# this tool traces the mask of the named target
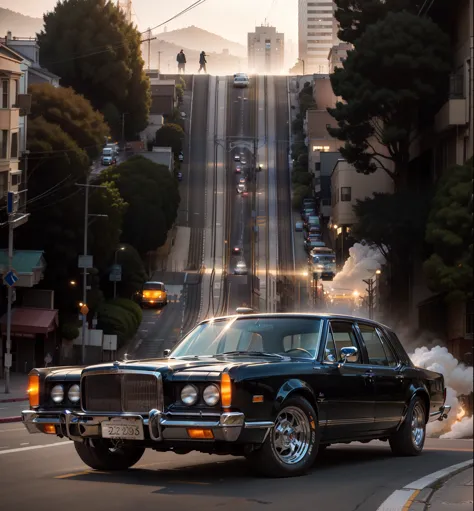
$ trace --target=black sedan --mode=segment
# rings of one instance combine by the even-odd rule
[[[429,420],[444,420],[449,412],[443,375],[415,367],[393,331],[374,321],[341,315],[309,314],[245,314],[207,320],[197,325],[165,358],[107,363],[90,367],[42,368],[32,370],[29,376],[30,409],[23,412],[23,422],[30,433],[48,433],[71,439],[81,460],[95,470],[124,470],[137,463],[147,448],[184,454],[194,451],[244,456],[264,474],[275,477],[300,476],[311,467],[319,452],[334,443],[365,442],[376,439],[388,442],[393,453],[400,456],[420,456],[425,442],[426,424]]]

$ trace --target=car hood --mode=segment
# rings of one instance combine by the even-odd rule
[[[55,381],[76,381],[80,379],[81,374],[83,370],[86,366],[70,366],[66,367],[56,367],[44,368],[36,370],[41,374],[42,372],[50,382],[52,380]]]
[[[84,375],[97,370],[114,372],[116,370],[134,372],[132,371],[160,372],[164,379],[181,381],[190,379],[197,380],[218,380],[223,371],[229,371],[231,375],[236,376],[239,368],[258,365],[269,364],[276,364],[289,361],[290,359],[283,359],[267,357],[252,356],[231,356],[215,358],[188,358],[174,359],[170,358],[141,360],[133,361],[126,361],[96,365],[85,368],[82,373]]]

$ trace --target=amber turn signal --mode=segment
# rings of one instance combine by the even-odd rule
[[[223,408],[228,408],[231,406],[232,394],[232,386],[230,377],[228,373],[223,373],[221,379],[221,402]]]
[[[193,439],[213,439],[214,437],[212,430],[208,429],[187,429],[188,436]]]
[[[45,424],[44,423],[43,428],[44,433],[49,434],[56,434],[56,428],[54,424]]]
[[[39,406],[39,375],[29,375],[28,381],[28,385],[27,394],[28,392],[29,403],[31,407]]]

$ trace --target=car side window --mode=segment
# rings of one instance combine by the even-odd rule
[[[332,321],[330,323],[330,331],[327,335],[331,335],[334,344],[336,361],[340,359],[340,350],[345,347],[355,347],[359,349],[353,327],[352,322]],[[360,350],[358,354],[352,357],[348,358],[346,363],[360,363]]]
[[[359,329],[362,335],[367,351],[369,360],[369,364],[374,365],[385,366],[389,366],[389,361],[386,354],[384,347],[380,338],[374,326],[363,324],[359,324]]]
[[[387,356],[388,364],[391,367],[397,367],[398,365],[398,361],[396,356],[391,346],[389,341],[381,329],[377,328],[376,331],[382,342],[383,347],[386,355]]]

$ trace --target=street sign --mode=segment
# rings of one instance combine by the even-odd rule
[[[12,354],[10,353],[5,353],[4,356],[4,367],[7,368],[11,368],[12,366]]]
[[[85,269],[89,269],[93,268],[93,256],[89,255],[80,255],[78,259],[78,268]]]
[[[113,282],[120,282],[122,279],[122,266],[118,264],[114,264],[111,268],[110,274],[109,276],[109,280]]]
[[[17,275],[14,270],[10,270],[4,275],[3,280],[5,284],[9,287],[11,287],[20,279]]]

